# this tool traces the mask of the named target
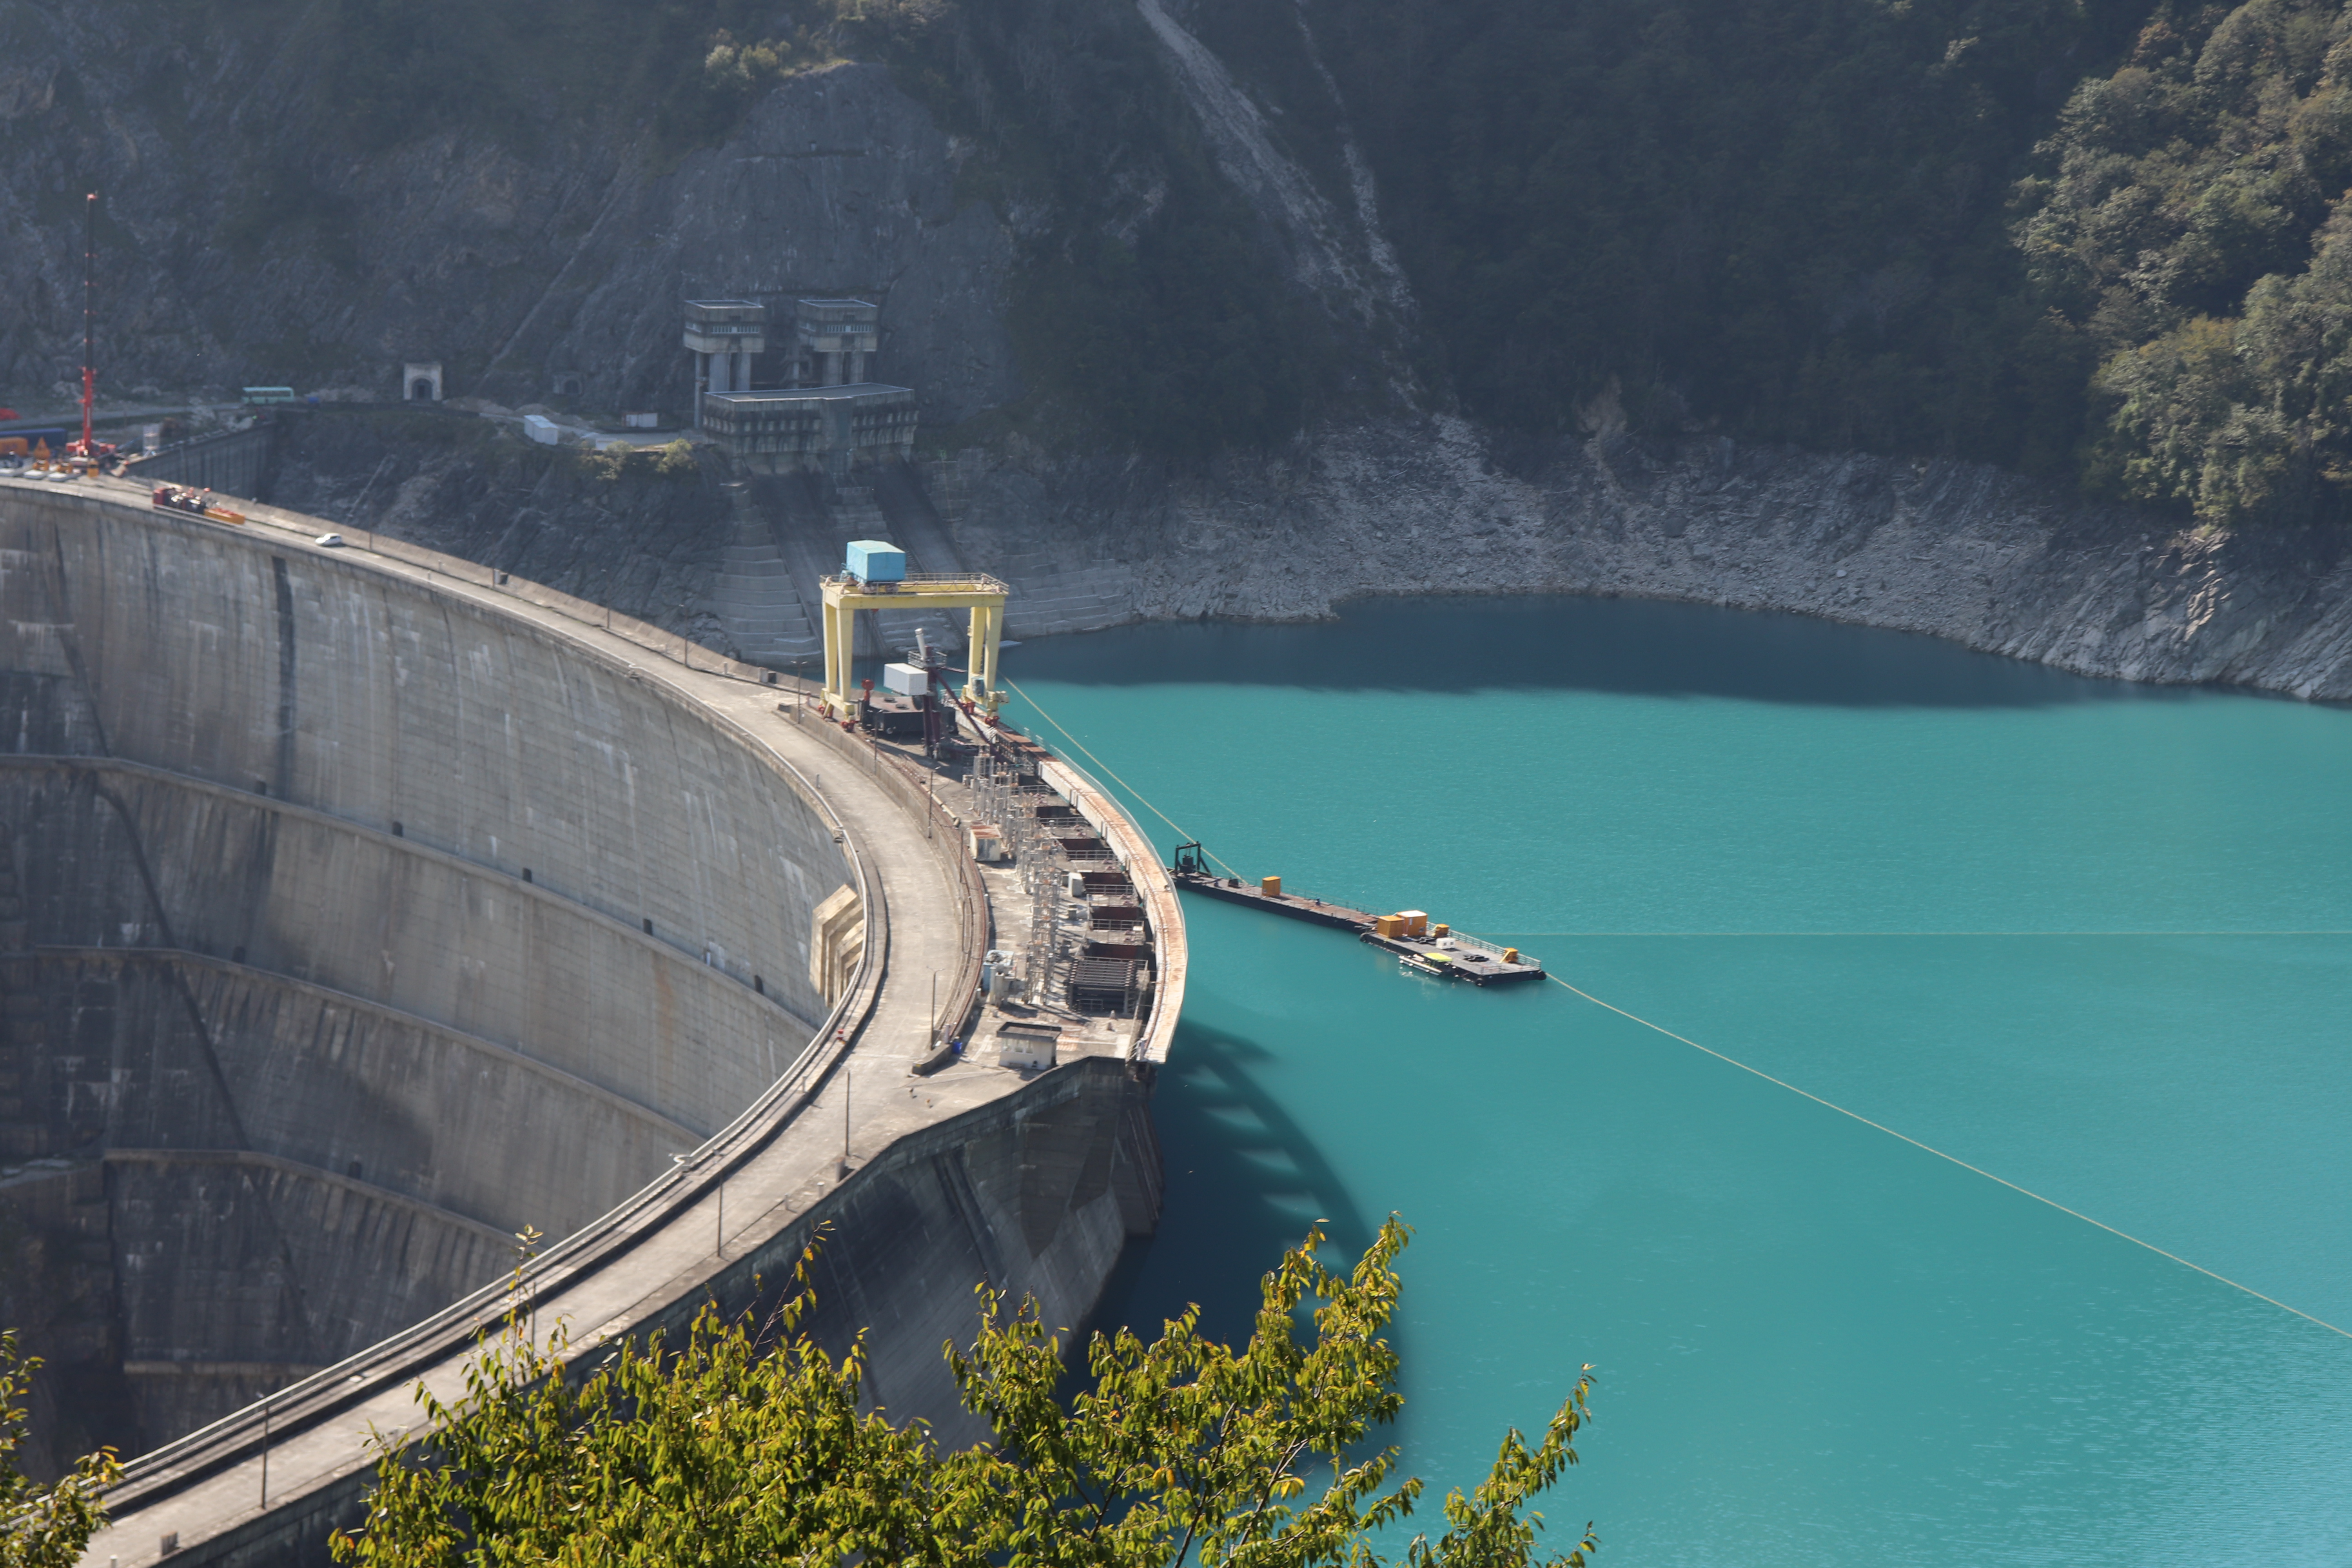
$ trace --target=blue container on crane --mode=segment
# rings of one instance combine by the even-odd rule
[[[906,575],[906,554],[900,548],[886,542],[856,539],[846,544],[845,574],[866,584],[904,582]]]

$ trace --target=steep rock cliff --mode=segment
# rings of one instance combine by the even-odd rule
[[[1010,232],[991,207],[957,194],[958,149],[880,65],[846,63],[795,76],[757,99],[730,137],[668,161],[646,124],[614,118],[578,139],[485,140],[455,124],[366,156],[305,147],[310,129],[287,106],[303,62],[267,52],[265,29],[211,28],[195,43],[171,26],[147,31],[134,5],[63,9],[27,3],[0,21],[0,143],[12,156],[0,185],[0,289],[25,308],[0,313],[0,400],[29,407],[66,396],[80,359],[82,193],[100,191],[98,265],[103,386],[116,396],[283,383],[394,400],[404,359],[443,361],[447,393],[521,402],[551,395],[557,373],[578,376],[582,407],[689,407],[692,363],[679,346],[679,301],[692,297],[856,294],[881,304],[884,336],[876,372],[918,387],[926,422],[949,425],[1015,396],[1020,387],[1003,321]]]
[[[1355,595],[1440,593],[1580,593],[1655,597],[1806,614],[1922,633],[2087,674],[2165,682],[2227,681],[2328,700],[2352,699],[2352,564],[2340,532],[2193,534],[2123,509],[2096,508],[1982,465],[1811,454],[1714,440],[1655,450],[1622,434],[1499,450],[1463,421],[1323,429],[1282,454],[1194,468],[971,451],[929,466],[930,485],[968,562],[1001,572],[1021,588],[1007,624],[1032,635],[1143,617],[1316,618]]]

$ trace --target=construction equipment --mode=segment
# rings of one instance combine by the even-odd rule
[[[969,672],[962,694],[963,702],[992,716],[1002,700],[996,679],[1003,610],[1010,590],[1003,582],[983,574],[915,574],[905,572],[905,553],[887,542],[862,540],[849,542],[843,572],[822,579],[825,677],[821,706],[828,717],[845,724],[861,718],[861,694],[852,689],[856,614],[861,610],[908,610],[965,608],[970,611]]]

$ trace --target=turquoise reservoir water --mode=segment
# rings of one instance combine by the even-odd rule
[[[1633,601],[1451,600],[1368,605],[1325,626],[1147,626],[1014,648],[1007,670],[1105,763],[1245,875],[1514,940],[1592,994],[2320,1318],[2352,1325],[2352,713],[2238,694],[2093,683],[1898,634]],[[1406,1461],[1436,1487],[1475,1481],[1505,1426],[1539,1426],[1585,1362],[1598,1363],[1597,1422],[1548,1510],[1560,1529],[1596,1520],[1607,1565],[2344,1563],[2352,1550],[2352,1342],[1552,987],[1490,993],[1415,980],[1344,935],[1188,899],[1193,963],[1184,1026],[1157,1106],[1172,1183],[1162,1231],[1118,1282],[1111,1313],[1146,1326],[1192,1299],[1237,1333],[1258,1272],[1315,1215],[1357,1244],[1391,1209],[1419,1231],[1405,1261]]]

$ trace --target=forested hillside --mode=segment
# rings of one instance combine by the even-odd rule
[[[2010,237],[2011,191],[2082,67],[2130,37],[2130,5],[1955,0],[1477,0],[1440,7],[1411,0],[1360,0],[1349,7],[1339,72],[1373,137],[1387,216],[1426,305],[1433,352],[1471,407],[1495,422],[1559,427],[1612,384],[1635,427],[1660,431],[1695,421],[1808,445],[1979,455],[2046,472],[2065,463],[2087,368],[2071,343],[2046,331]]]
[[[773,156],[742,142],[762,110],[846,60],[878,63],[949,139],[929,177],[1000,237],[1001,278],[979,240],[926,261],[925,300],[906,376],[986,360],[967,327],[982,311],[1017,368],[972,374],[943,439],[989,441],[1012,429],[1053,443],[1190,460],[1278,443],[1319,423],[1450,405],[1488,428],[1551,437],[1622,426],[1642,437],[1705,430],[1818,448],[1975,458],[2214,523],[2342,519],[2352,489],[2352,219],[2337,216],[2352,168],[2352,28],[2343,0],[573,0],[555,14],[538,0],[247,0],[243,5],[13,0],[0,13],[0,278],[23,310],[0,321],[0,380],[61,378],[79,335],[71,230],[86,184],[109,190],[100,266],[141,310],[111,352],[132,383],[360,377],[424,343],[461,385],[519,399],[565,353],[609,378],[610,398],[677,399],[681,362],[652,301],[680,288],[753,287],[756,268],[693,243],[725,163]],[[886,288],[846,265],[779,269],[773,287]],[[669,224],[658,267],[614,226]],[[743,257],[803,240],[744,230]]]
[[[2206,520],[2341,518],[2352,471],[2352,215],[2342,205],[2352,174],[2352,37],[2341,6],[2260,0],[2223,14],[2163,15],[2145,27],[2120,69],[2077,89],[2021,199],[2020,237],[2037,293],[2064,331],[2081,337],[2098,362],[2081,473],[2092,489],[2193,509]]]
[[[2352,323],[2352,236],[2334,215],[2352,177],[2352,47],[2343,6],[2325,0],[2255,0],[2240,6],[2050,0],[1357,0],[1345,5],[1339,73],[1375,151],[1387,216],[1427,311],[1429,352],[1474,410],[1496,422],[1558,427],[1611,384],[1636,426],[1663,430],[1697,421],[1806,445],[1979,457],[2215,521],[2339,516],[2347,483],[2346,336]]]

